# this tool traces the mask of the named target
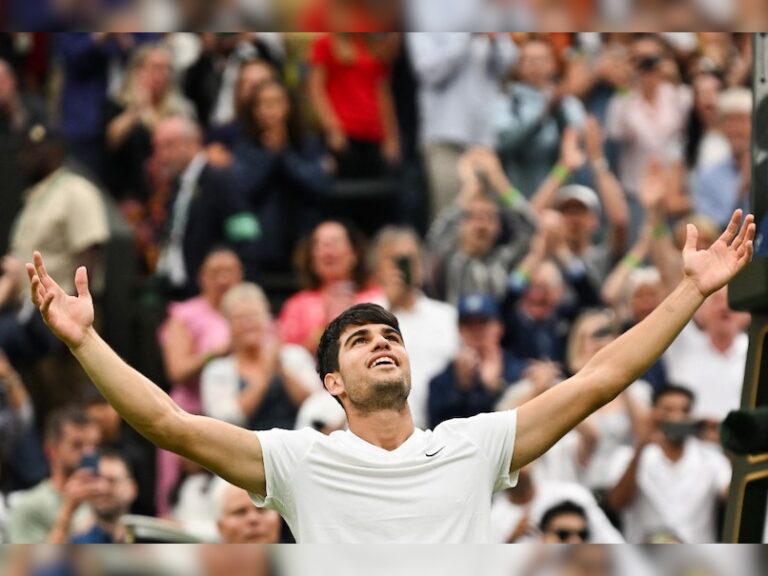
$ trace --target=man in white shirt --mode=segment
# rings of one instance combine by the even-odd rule
[[[298,542],[487,542],[490,538],[490,506],[492,493],[514,485],[518,470],[541,455],[568,431],[614,397],[645,372],[684,327],[707,296],[732,279],[751,260],[755,227],[751,214],[741,226],[742,213],[737,210],[727,230],[709,250],[696,250],[697,230],[690,225],[683,256],[685,272],[682,282],[660,306],[637,326],[598,352],[582,371],[515,410],[447,421],[432,431],[416,430],[407,401],[410,385],[410,364],[395,317],[381,307],[370,304],[357,305],[338,316],[325,331],[318,349],[318,371],[328,392],[339,400],[347,413],[350,429],[326,436],[314,430],[250,432],[223,422],[183,412],[161,389],[123,362],[95,332],[86,270],[81,267],[76,274],[77,296],[68,296],[47,273],[39,251],[27,267],[33,300],[53,333],[67,344],[101,392],[130,424],[155,444],[197,462],[232,483],[247,490],[256,502],[282,513]]]
[[[421,289],[424,280],[423,248],[417,234],[412,228],[388,226],[379,231],[374,241],[372,252],[377,279],[387,301],[385,307],[396,316],[404,339],[408,344],[408,351],[411,362],[411,390],[408,401],[416,428],[426,428],[428,423],[427,404],[430,380],[444,369],[459,349],[459,333],[457,325],[457,309],[448,303],[426,297]],[[435,338],[434,334],[439,334],[441,338]]]
[[[617,481],[607,500],[613,508],[622,511],[626,540],[637,544],[650,542],[655,534],[671,532],[680,542],[689,543],[716,543],[715,510],[718,499],[726,499],[731,475],[730,463],[714,444],[702,442],[694,437],[696,423],[690,418],[695,396],[683,387],[670,386],[656,393],[653,404],[652,429],[648,438],[640,442],[636,448],[623,447],[616,454],[613,470],[608,474]]]
[[[723,288],[708,298],[696,317],[697,322],[689,323],[665,353],[664,360],[669,381],[689,389],[694,393],[696,400],[693,410],[694,417],[721,422],[730,411],[737,409],[740,405],[749,341],[745,331],[750,319],[749,314],[734,312],[728,305],[727,289]]]

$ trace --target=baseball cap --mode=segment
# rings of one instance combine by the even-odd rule
[[[558,191],[555,200],[555,207],[559,209],[562,205],[571,200],[574,200],[579,202],[596,214],[600,212],[601,206],[599,198],[595,191],[586,186],[575,184],[562,187]]]
[[[477,293],[479,294],[470,294],[461,296],[458,303],[458,314],[460,322],[469,317],[489,319],[501,319],[501,312],[499,306],[495,298],[489,294]]]

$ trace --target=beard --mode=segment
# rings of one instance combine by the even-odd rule
[[[405,377],[397,379],[378,381],[368,384],[367,394],[361,395],[349,393],[349,400],[351,405],[359,412],[363,414],[368,414],[379,411],[392,410],[390,411],[400,412],[405,408],[410,390],[410,384]]]

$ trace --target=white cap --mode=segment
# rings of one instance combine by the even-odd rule
[[[323,427],[339,428],[345,425],[346,421],[346,414],[335,398],[326,391],[318,391],[309,396],[302,404],[297,416],[295,425],[295,429],[298,430],[308,427],[316,428],[319,425]]]
[[[591,211],[596,214],[600,214],[601,206],[599,198],[595,191],[586,186],[576,184],[572,184],[561,187],[558,191],[555,200],[555,207],[559,208],[568,201],[575,200],[587,207]]]

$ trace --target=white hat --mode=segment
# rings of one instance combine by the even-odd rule
[[[572,184],[561,187],[558,191],[555,200],[555,207],[559,208],[568,201],[575,200],[587,207],[591,211],[596,214],[600,213],[601,206],[599,198],[595,191],[586,186],[576,184]]]
[[[295,425],[295,429],[298,430],[308,427],[316,428],[323,427],[337,428],[343,426],[346,422],[346,414],[335,398],[326,391],[318,391],[309,396],[302,404],[297,416]]]

